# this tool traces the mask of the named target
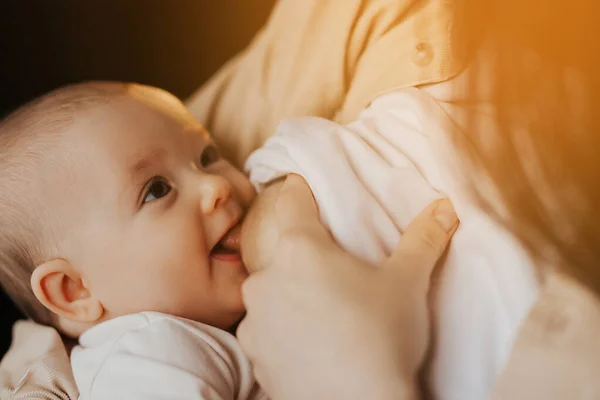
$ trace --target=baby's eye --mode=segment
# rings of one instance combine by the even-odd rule
[[[217,149],[213,144],[208,144],[204,149],[200,157],[200,163],[202,168],[205,168],[218,161],[222,158],[221,157]]]
[[[172,188],[167,182],[162,179],[158,179],[151,183],[147,189],[143,199],[142,204],[144,204],[158,199],[163,197],[167,195],[171,192]]]

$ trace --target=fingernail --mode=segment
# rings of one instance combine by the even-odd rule
[[[453,207],[452,203],[447,199],[443,199],[439,201],[439,203],[433,215],[440,225],[446,232],[450,232],[456,226],[458,222],[458,218]]]

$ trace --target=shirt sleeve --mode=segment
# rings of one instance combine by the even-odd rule
[[[187,399],[222,400],[236,399],[236,372],[232,360],[227,360],[227,352],[221,349],[207,336],[190,333],[189,328],[165,320],[154,322],[143,328],[127,333],[116,342],[99,369],[91,387],[89,397],[82,393],[81,399],[103,400],[108,399],[146,400]]]

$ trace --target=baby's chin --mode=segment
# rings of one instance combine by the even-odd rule
[[[210,325],[223,330],[233,333],[239,323],[243,318],[245,314],[245,309],[241,303],[241,306],[231,310],[229,313],[223,314],[219,316],[218,320],[214,320]]]
[[[217,310],[213,308],[212,312],[208,315],[206,314],[207,308],[203,307],[195,318],[190,318],[202,323],[213,326],[220,329],[231,332],[237,325],[245,315],[245,307],[243,303],[241,292],[241,284],[236,292],[226,296],[221,300]]]
[[[240,286],[239,298],[232,303],[231,308],[231,317],[228,324],[229,326],[226,328],[220,328],[231,332],[236,329],[238,324],[242,320],[245,315],[246,311],[245,306],[242,299],[241,290]]]

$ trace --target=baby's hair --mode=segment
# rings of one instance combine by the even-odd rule
[[[108,82],[90,82],[63,87],[50,92],[17,109],[0,122],[0,285],[20,309],[30,318],[42,324],[53,325],[55,321],[53,314],[38,301],[31,288],[30,279],[35,268],[49,258],[55,246],[54,224],[49,221],[51,214],[42,202],[44,193],[35,190],[35,174],[43,168],[52,168],[53,150],[60,139],[63,132],[84,112],[101,105],[110,103],[115,97],[125,94],[128,89],[128,84]]]

